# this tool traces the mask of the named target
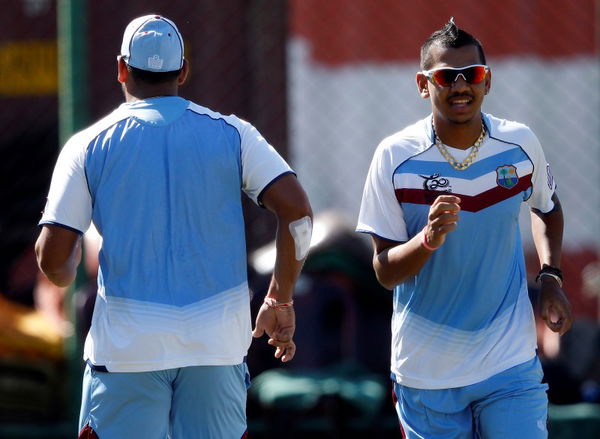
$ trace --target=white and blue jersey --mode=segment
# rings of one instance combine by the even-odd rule
[[[395,287],[392,326],[392,376],[403,386],[425,389],[437,389],[459,387],[483,381],[493,375],[530,359],[535,356],[536,340],[532,308],[528,298],[525,266],[518,221],[521,203],[525,202],[532,208],[548,213],[554,206],[551,198],[555,190],[555,183],[538,140],[528,127],[485,114],[483,118],[488,133],[473,164],[464,171],[455,170],[435,147],[431,116],[383,140],[376,150],[365,185],[357,230],[391,241],[405,242],[420,232],[426,224],[430,205],[444,191],[461,198],[458,227],[446,236],[446,241],[430,258],[415,277]],[[457,161],[462,161],[470,151],[448,148]]]
[[[84,358],[93,365],[106,367],[107,371],[138,372],[198,365],[232,365],[241,363],[251,342],[251,328],[246,265],[246,249],[241,191],[258,203],[264,190],[279,177],[293,171],[254,127],[234,116],[223,116],[174,95],[122,104],[114,112],[70,139],[61,152],[53,175],[47,204],[39,224],[55,224],[83,233],[93,222],[103,239],[99,257],[98,293],[91,328],[85,343]]]

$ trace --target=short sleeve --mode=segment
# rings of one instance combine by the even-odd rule
[[[531,132],[526,142],[526,151],[529,155],[533,163],[532,186],[532,191],[531,196],[526,200],[530,208],[534,208],[543,212],[548,212],[554,208],[554,204],[552,197],[556,189],[556,184],[550,166],[547,162],[543,150],[539,141],[533,132]]]
[[[394,166],[389,148],[380,145],[377,149],[369,169],[364,188],[356,231],[375,235],[388,240],[403,242],[408,240],[408,235],[403,213],[400,204],[396,198],[393,183]]]
[[[83,234],[88,228],[91,222],[92,205],[85,175],[85,145],[79,144],[77,134],[63,148],[59,156],[54,169],[46,204],[39,225],[50,224],[62,226]]]
[[[282,176],[293,172],[289,165],[269,143],[262,136],[255,127],[245,121],[240,121],[239,128],[241,139],[242,179],[243,183],[242,190],[256,203],[261,205],[261,196],[268,187],[272,183]]]

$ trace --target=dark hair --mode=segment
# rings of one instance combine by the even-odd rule
[[[177,79],[182,69],[166,72],[156,72],[148,71],[133,67],[127,64],[127,69],[136,83],[143,83],[155,85],[171,82]]]
[[[486,60],[482,44],[479,40],[469,33],[457,27],[452,16],[447,24],[441,29],[434,32],[426,39],[421,48],[420,57],[420,66],[422,70],[428,70],[432,64],[432,60],[430,54],[430,49],[434,44],[444,48],[459,48],[465,46],[472,45],[477,47],[479,54],[481,63],[486,65]]]

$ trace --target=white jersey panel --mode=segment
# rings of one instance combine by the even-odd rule
[[[523,125],[522,127],[523,135],[523,140],[521,145],[525,152],[531,159],[534,165],[532,176],[533,191],[527,202],[530,208],[537,209],[545,213],[553,209],[554,205],[551,199],[557,187],[550,166],[547,162],[543,150],[539,141],[535,135],[530,129]]]
[[[394,170],[400,163],[425,149],[427,145],[413,145],[407,144],[400,157],[396,156],[398,150],[392,147],[398,142],[402,140],[402,136],[407,133],[407,137],[412,137],[412,132],[422,130],[422,121],[394,135],[383,140],[378,146],[374,154],[367,176],[363,192],[361,205],[356,230],[360,232],[372,234],[388,240],[402,242],[409,239],[405,224],[403,220],[403,212],[396,198],[394,190]]]
[[[461,387],[482,381],[513,366],[533,358],[536,347],[536,339],[530,335],[535,332],[534,320],[526,289],[520,295],[515,307],[506,310],[494,320],[491,325],[480,331],[466,331],[434,323],[424,318],[405,310],[395,311],[392,321],[392,342],[394,347],[391,370],[397,381],[409,387],[424,389],[435,389]],[[481,356],[481,352],[486,352],[486,356]],[[405,355],[408,350],[411,355]]]
[[[231,365],[241,363],[251,342],[250,294],[247,283],[190,305],[179,307],[106,296],[103,289],[99,290],[95,305],[91,330],[86,339],[83,356],[94,365],[104,365],[109,372],[139,372],[200,365]]]
[[[39,225],[48,224],[60,225],[74,230],[82,234],[86,232],[90,225],[92,213],[92,202],[85,174],[85,158],[87,146],[97,134],[122,118],[115,110],[111,115],[88,128],[77,133],[66,142],[59,155],[53,173],[46,204]]]

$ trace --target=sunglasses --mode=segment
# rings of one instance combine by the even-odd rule
[[[484,80],[486,74],[489,70],[488,66],[479,64],[456,68],[452,67],[443,67],[429,70],[425,70],[421,72],[424,75],[433,83],[437,84],[442,87],[450,87],[461,75],[468,84],[478,84]]]

